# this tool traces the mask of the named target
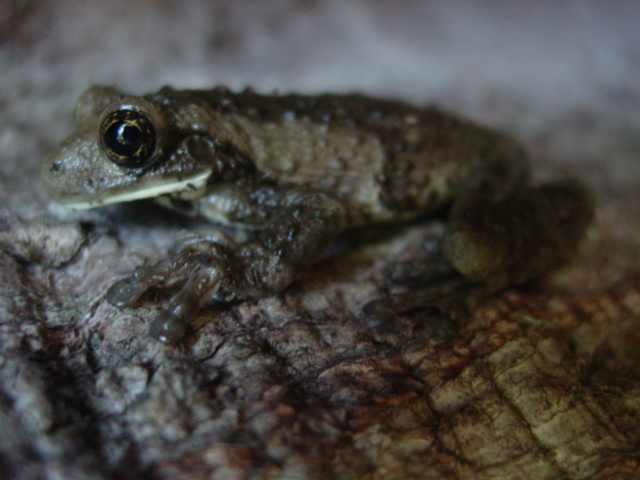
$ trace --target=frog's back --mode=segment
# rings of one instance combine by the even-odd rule
[[[176,95],[184,101],[195,98],[206,103],[208,108],[224,121],[235,145],[252,160],[259,171],[276,182],[303,185],[335,195],[348,203],[354,224],[415,216],[435,209],[448,202],[460,181],[468,176],[470,171],[489,157],[499,155],[519,158],[523,156],[521,148],[509,138],[444,113],[433,107],[418,108],[402,102],[373,98],[358,94],[305,96],[296,94],[282,95],[262,95],[247,89],[237,94],[223,87],[205,91],[160,91],[157,95]]]

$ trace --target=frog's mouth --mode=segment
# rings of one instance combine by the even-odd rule
[[[125,191],[110,194],[108,193],[102,196],[98,195],[90,199],[80,201],[73,199],[67,200],[59,199],[58,202],[68,208],[76,210],[84,210],[108,204],[127,202],[142,199],[159,197],[168,194],[180,194],[186,199],[201,197],[201,191],[205,186],[211,173],[209,170],[192,177],[179,181],[172,181],[164,183],[156,183],[145,186],[141,186],[137,190]]]

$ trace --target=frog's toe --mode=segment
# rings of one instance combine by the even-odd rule
[[[214,292],[219,288],[220,278],[220,269],[216,267],[208,267],[202,266],[191,273],[181,290],[171,298],[167,306],[150,325],[150,335],[163,343],[170,344],[178,343],[184,336],[189,322],[206,301],[212,298]]]
[[[150,324],[149,332],[152,337],[163,343],[170,345],[176,344],[185,336],[187,328],[187,322],[180,316],[168,310],[163,310],[155,320]]]
[[[111,305],[119,307],[125,307],[133,305],[145,291],[147,287],[139,282],[135,276],[131,276],[117,282],[111,286],[107,292],[106,297],[107,300]]]
[[[475,305],[475,296],[482,288],[476,284],[458,276],[444,279],[422,288],[417,288],[401,292],[389,293],[380,298],[373,299],[365,303],[361,309],[361,318],[370,326],[380,330],[384,324],[393,324],[399,318],[403,316],[419,316],[426,319],[441,317],[453,320],[460,318],[469,311],[470,306]]]
[[[110,287],[106,296],[107,301],[112,305],[119,307],[132,307],[144,293],[148,289],[159,284],[168,283],[173,283],[182,279],[187,275],[190,270],[194,269],[197,263],[192,257],[194,256],[192,252],[184,252],[174,258],[170,258],[153,265],[141,266],[136,268],[130,276],[117,282]]]

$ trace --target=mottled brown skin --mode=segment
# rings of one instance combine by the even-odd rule
[[[255,232],[245,244],[204,238],[188,243],[173,257],[151,267],[139,267],[132,276],[111,286],[107,299],[117,306],[132,306],[150,285],[183,282],[182,288],[151,327],[152,336],[172,344],[184,336],[187,322],[204,303],[212,298],[223,300],[254,298],[283,290],[323,253],[344,229],[419,217],[452,202],[449,225],[442,244],[444,257],[467,281],[483,283],[485,291],[493,291],[544,274],[572,255],[593,215],[591,200],[582,187],[570,182],[530,187],[524,150],[510,137],[466,122],[432,108],[417,108],[400,102],[374,99],[359,95],[282,96],[257,94],[248,90],[236,94],[222,87],[207,91],[178,91],[168,88],[144,97],[130,97],[108,87],[91,87],[77,105],[77,129],[43,161],[43,182],[55,200],[74,208],[89,208],[107,203],[153,197],[166,206]]]

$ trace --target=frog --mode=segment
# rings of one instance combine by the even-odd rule
[[[528,157],[522,145],[507,133],[482,126],[432,106],[417,106],[398,100],[377,98],[357,93],[306,95],[293,93],[264,95],[250,88],[236,92],[222,85],[208,90],[182,90],[166,87],[147,95],[131,95],[107,86],[92,86],[81,95],[75,111],[76,126],[72,133],[44,158],[42,168],[43,184],[53,201],[72,209],[86,209],[147,198],[176,211],[247,233],[242,238],[196,234],[173,253],[153,264],[140,266],[107,289],[106,300],[117,308],[135,308],[148,289],[178,286],[149,324],[150,336],[171,346],[181,341],[195,315],[209,301],[227,302],[257,299],[281,292],[317,263],[342,233],[363,227],[380,228],[427,217],[446,210],[446,226],[440,246],[443,259],[462,280],[491,292],[545,275],[574,256],[594,215],[593,199],[583,184],[566,179],[539,184],[532,183]]]

